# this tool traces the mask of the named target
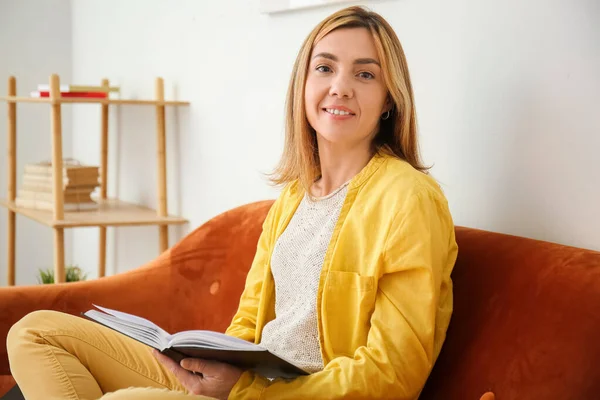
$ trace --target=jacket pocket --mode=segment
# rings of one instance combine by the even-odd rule
[[[322,306],[324,311],[323,326],[326,340],[336,355],[352,356],[358,347],[366,345],[370,324],[370,319],[374,306],[377,288],[375,278],[371,276],[362,276],[358,273],[342,271],[330,271],[329,271],[323,294]]]

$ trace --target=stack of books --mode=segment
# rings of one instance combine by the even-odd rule
[[[86,211],[98,209],[98,203],[92,198],[92,194],[99,185],[99,167],[82,165],[78,163],[65,161],[63,165],[63,202],[65,211]],[[21,188],[19,189],[15,202],[17,207],[30,208],[42,210],[54,210],[52,164],[48,162],[25,164]]]
[[[108,98],[110,92],[119,92],[119,87],[109,87],[89,85],[80,85],[60,84],[60,93],[61,97],[80,98]],[[50,97],[50,86],[47,84],[39,84],[36,91],[31,92],[29,96],[39,98]]]

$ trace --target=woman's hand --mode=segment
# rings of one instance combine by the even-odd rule
[[[243,370],[225,363],[205,360],[194,358],[187,358],[182,360],[180,365],[170,358],[153,349],[152,350],[153,355],[166,367],[171,371],[188,391],[191,394],[198,394],[224,400],[228,398],[230,391],[237,382],[242,374]]]

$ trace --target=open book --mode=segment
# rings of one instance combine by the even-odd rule
[[[149,320],[129,314],[94,305],[98,309],[102,311],[90,310],[82,314],[87,318],[158,350],[178,362],[183,358],[192,357],[229,363],[244,369],[252,370],[267,378],[293,378],[300,375],[308,375],[308,373],[288,360],[269,352],[266,348],[231,336],[216,332],[196,330],[179,332],[171,335]]]

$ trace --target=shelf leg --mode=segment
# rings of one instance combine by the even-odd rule
[[[64,283],[66,279],[65,274],[64,244],[64,228],[54,228],[54,243],[55,247],[54,252],[54,269],[55,283]]]
[[[157,151],[157,160],[158,164],[157,177],[158,216],[163,217],[167,217],[167,200],[166,177],[166,148],[165,125],[165,106],[160,104],[156,106]],[[159,249],[161,253],[168,249],[168,225],[159,225]],[[155,83],[155,96],[157,101],[164,101],[164,82],[162,78],[158,77]]]
[[[64,217],[64,198],[63,175],[62,131],[61,106],[60,102],[53,102],[51,116],[52,144],[53,188],[54,212],[54,220],[62,220]],[[52,100],[60,99],[60,83],[58,75],[54,74],[50,77],[50,96]]]
[[[16,214],[12,211],[8,211],[8,255],[7,264],[8,268],[7,283],[8,286],[14,286],[15,282],[16,250]]]
[[[98,278],[104,277],[106,272],[105,267],[106,269],[106,240],[107,232],[106,227],[99,227],[99,250],[98,273]]]
[[[7,118],[8,126],[8,189],[8,202],[14,202],[16,197],[16,103],[9,101]],[[15,286],[16,248],[16,212],[8,210],[8,228],[7,235],[8,239],[7,258],[7,286]],[[8,96],[16,96],[16,78],[12,75],[8,80]]]
[[[52,107],[51,118],[52,140],[53,191],[54,207],[53,213],[54,221],[64,219],[64,198],[63,175],[62,131],[61,103],[52,101]],[[54,261],[55,283],[60,283],[65,282],[64,247],[64,232],[63,228],[54,228],[54,242],[55,246],[54,253]],[[58,75],[52,74],[50,78],[50,99],[55,100],[60,99],[60,81]]]
[[[109,108],[108,104],[101,104],[101,141],[100,190],[100,200],[107,200],[107,183],[108,161],[108,135],[109,113]],[[99,244],[98,275],[99,278],[104,277],[106,272],[106,245],[107,227],[99,227]],[[104,78],[102,81],[102,86],[108,88],[110,87],[109,80]]]

